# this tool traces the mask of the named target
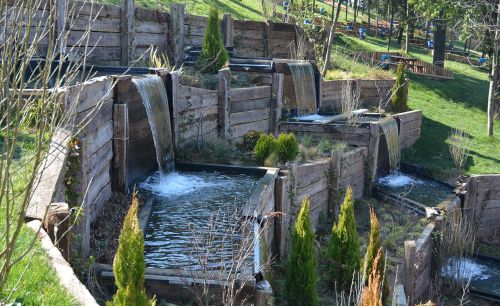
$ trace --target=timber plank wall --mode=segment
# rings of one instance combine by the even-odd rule
[[[346,152],[334,151],[331,157],[302,164],[295,163],[291,165],[290,169],[285,171],[277,178],[275,188],[275,210],[284,213],[285,218],[275,224],[275,241],[280,245],[276,245],[276,254],[280,254],[281,258],[286,258],[290,245],[290,239],[291,227],[294,223],[298,214],[302,200],[307,197],[310,199],[311,221],[313,228],[317,228],[321,214],[334,217],[338,214],[342,197],[347,187],[352,186],[355,199],[359,199],[363,197],[367,179],[365,173],[368,148],[356,148]]]
[[[465,194],[463,206],[465,211],[474,221],[478,227],[478,238],[484,241],[498,245],[500,245],[500,174],[493,174],[491,175],[472,175],[469,180],[462,188],[465,192]]]
[[[321,88],[321,96],[320,109],[321,111],[330,113],[332,112],[337,113],[341,111],[342,92],[342,88],[349,85],[349,83],[360,92],[361,107],[366,108],[377,108],[386,109],[390,98],[392,94],[392,87],[394,86],[395,80],[394,79],[382,80],[357,80],[338,80],[322,81]]]
[[[90,64],[109,65],[114,66],[118,65],[127,66],[130,62],[141,59],[146,59],[150,54],[146,52],[151,46],[162,52],[167,52],[178,62],[183,59],[184,51],[190,47],[202,47],[205,30],[209,19],[204,16],[189,15],[184,13],[184,4],[173,4],[169,13],[161,11],[135,7],[132,0],[125,1],[122,6],[107,4],[100,4],[70,0],[67,5],[57,4],[57,15],[65,16],[57,25],[57,34],[66,37],[67,52],[82,54],[87,47],[90,52],[87,59]],[[291,24],[240,20],[233,20],[230,14],[226,14],[221,22],[225,47],[234,47],[237,56],[254,57],[262,57],[289,58],[291,46],[295,46],[296,36],[295,25]],[[41,24],[43,28],[37,31],[34,23],[31,29],[32,42],[36,32],[40,33],[47,30],[43,26],[49,18],[49,9],[41,6],[34,18],[34,22]],[[41,54],[46,53],[48,41],[47,35],[38,40]],[[90,33],[86,34],[88,28]]]

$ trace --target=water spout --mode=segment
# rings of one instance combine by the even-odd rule
[[[148,120],[152,133],[160,175],[163,177],[174,170],[175,165],[174,160],[173,144],[167,93],[165,87],[163,80],[158,76],[151,75],[143,78],[134,78],[132,81],[136,86],[141,97],[147,113]]]
[[[397,121],[393,118],[390,117],[380,120],[380,126],[382,130],[386,140],[388,150],[390,170],[391,174],[397,173],[399,169],[400,157],[400,152],[399,137],[398,126]]]
[[[312,64],[306,61],[296,61],[292,62],[288,62],[287,64],[290,69],[292,76],[294,84],[297,107],[298,115],[303,115],[316,114],[317,110],[316,95],[316,85],[313,67]]]

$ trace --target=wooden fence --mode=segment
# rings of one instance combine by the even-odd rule
[[[468,56],[464,56],[456,54],[450,53],[451,52],[446,52],[445,55],[445,60],[453,61],[462,63],[476,66],[480,66],[479,60],[475,58],[472,58]]]
[[[412,65],[407,65],[407,69],[413,73],[421,76],[439,79],[453,79],[453,73],[447,69],[425,62],[421,60],[415,60]],[[382,56],[385,54],[397,56],[404,56],[398,52],[373,52],[364,51],[360,52],[355,52],[350,55],[355,58],[359,58],[367,62],[372,65],[380,65]]]

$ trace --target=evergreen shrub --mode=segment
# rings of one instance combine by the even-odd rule
[[[198,65],[204,72],[215,74],[227,63],[229,56],[227,51],[224,46],[219,22],[217,5],[215,0],[212,1],[212,2],[208,19],[208,24],[206,29],[203,43],[201,53],[199,58]]]
[[[392,89],[391,105],[393,110],[394,111],[399,113],[404,112],[408,110],[408,99],[406,91],[406,87],[404,85],[406,81],[405,76],[405,65],[406,64],[402,63],[398,65],[396,72],[396,81]]]

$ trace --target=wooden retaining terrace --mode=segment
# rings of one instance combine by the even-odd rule
[[[413,65],[407,65],[407,70],[413,73],[413,74],[431,78],[449,80],[454,79],[453,74],[450,70],[425,62],[421,60],[416,60]],[[350,55],[355,58],[359,58],[367,62],[372,65],[381,65],[381,57],[385,54],[399,56],[405,56],[398,52],[373,52],[363,51],[361,52],[355,52]]]

